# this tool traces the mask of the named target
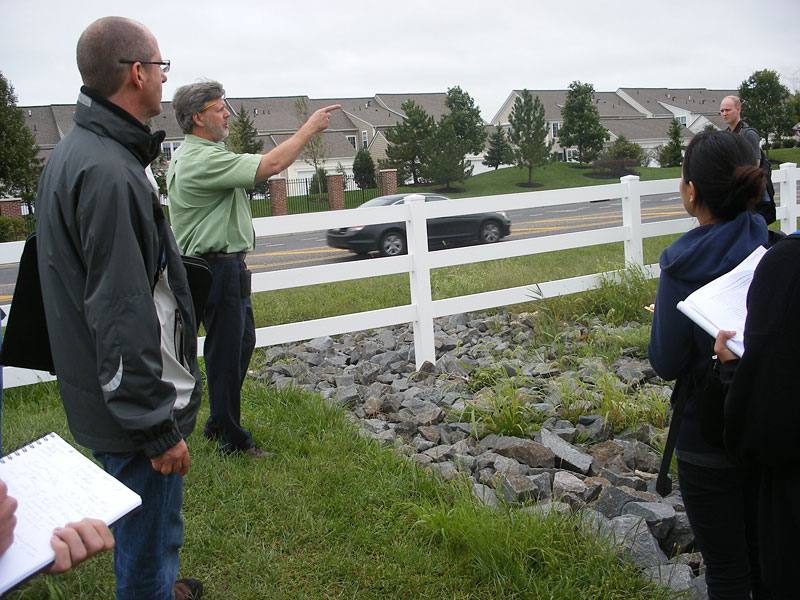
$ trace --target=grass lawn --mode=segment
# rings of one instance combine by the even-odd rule
[[[794,147],[796,148],[788,148],[772,149],[767,152],[771,163],[773,163],[773,169],[779,168],[779,164],[774,164],[775,162],[779,163],[790,162],[797,164],[800,164],[800,148]]]
[[[249,380],[244,386],[243,419],[259,442],[279,453],[277,459],[266,461],[221,456],[196,430],[188,440],[193,462],[185,481],[184,508],[186,535],[180,575],[202,578],[208,600],[408,599],[463,600],[537,599],[664,600],[672,596],[641,579],[634,568],[582,531],[573,517],[538,517],[506,508],[491,513],[472,500],[466,482],[443,484],[392,451],[359,436],[340,409],[328,407],[318,396],[295,390],[278,391]],[[72,442],[54,383],[7,391],[4,409],[5,442],[10,448],[53,429]],[[13,600],[79,598],[88,600],[114,598],[113,558],[109,553],[95,558],[66,575],[38,577],[7,597]],[[208,415],[205,407],[199,417],[201,423]]]
[[[534,188],[520,187],[518,184],[527,182],[527,170],[515,167],[507,167],[473,176],[462,182],[452,185],[460,191],[454,192],[446,192],[449,197],[458,198],[554,189],[619,183],[619,178],[596,179],[585,175],[594,172],[592,168],[571,163],[555,163],[542,167],[534,168],[533,175]],[[642,181],[675,178],[680,177],[680,168],[638,168]],[[399,192],[436,192],[440,186],[432,185],[422,185],[420,186],[400,186]]]

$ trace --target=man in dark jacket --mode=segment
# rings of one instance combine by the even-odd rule
[[[110,17],[93,22],[82,34],[77,47],[77,59],[83,82],[74,117],[76,125],[54,150],[41,177],[37,200],[38,258],[43,297],[56,374],[71,431],[77,442],[91,449],[106,470],[142,496],[142,509],[116,526],[115,566],[118,599],[147,599],[198,598],[203,588],[197,580],[176,580],[183,535],[181,514],[183,479],[191,464],[185,439],[193,429],[202,394],[196,353],[195,320],[185,272],[178,249],[144,168],[158,155],[164,132],[152,135],[143,122],[161,112],[161,89],[170,63],[162,59],[156,39],[143,25],[127,19]]]

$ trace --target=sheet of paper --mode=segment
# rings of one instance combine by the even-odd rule
[[[766,251],[764,247],[758,246],[745,260],[730,271],[695,291],[683,301],[678,303],[677,308],[714,337],[722,330],[736,331],[736,335],[726,344],[737,356],[742,356],[744,349],[744,332],[747,313],[746,306],[747,295],[755,270]]]
[[[50,543],[53,529],[86,518],[100,519],[111,525],[140,505],[140,497],[70,445],[54,432],[0,459],[0,477],[7,485],[9,495],[18,500],[17,519],[13,544],[0,559],[0,594],[49,565],[55,559]]]

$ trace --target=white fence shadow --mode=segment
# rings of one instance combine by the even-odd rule
[[[402,273],[408,273],[410,280],[410,304],[389,308],[256,329],[256,347],[295,342],[325,336],[408,323],[413,323],[416,366],[421,366],[426,361],[435,362],[434,318],[595,289],[603,277],[618,276],[619,272],[600,273],[552,281],[531,281],[513,288],[437,300],[431,298],[430,272],[437,268],[619,242],[623,242],[625,265],[638,265],[650,278],[659,276],[658,264],[644,265],[642,243],[644,238],[681,233],[689,230],[695,222],[692,218],[642,223],[640,196],[678,192],[679,179],[641,182],[637,176],[626,176],[617,184],[471,198],[450,202],[425,203],[422,196],[411,196],[401,205],[253,219],[256,236],[271,236],[349,226],[404,221],[407,226],[408,255],[389,258],[296,268],[253,274],[253,293]],[[429,252],[426,225],[426,219],[462,214],[574,204],[621,198],[622,226],[614,227]],[[780,192],[781,201],[777,214],[783,231],[790,233],[796,229],[800,210],[797,200],[798,169],[794,163],[784,163],[779,170],[773,171],[773,181]],[[55,379],[49,373],[7,367],[3,370],[5,387],[21,386]],[[21,254],[23,242],[0,243],[0,264],[17,263]],[[198,346],[202,356],[202,337]]]

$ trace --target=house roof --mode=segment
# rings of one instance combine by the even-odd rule
[[[434,93],[408,94],[376,94],[375,99],[383,106],[391,111],[404,116],[404,113],[401,109],[401,105],[408,100],[411,100],[420,106],[437,121],[444,115],[450,112],[445,103],[446,93],[442,92]]]
[[[601,119],[600,123],[607,129],[617,138],[623,135],[630,141],[656,140],[669,138],[668,131],[673,120],[672,117],[653,118],[641,117],[636,119]],[[681,136],[686,140],[690,139],[695,135],[685,127],[681,127]]]
[[[618,92],[623,92],[643,109],[654,116],[670,116],[674,114],[664,106],[667,105],[696,114],[710,115],[718,112],[721,101],[726,95],[737,95],[736,90],[711,90],[704,88],[619,88]]]
[[[345,158],[355,157],[357,151],[340,132],[327,132],[323,132],[322,139],[325,153],[329,160]],[[278,145],[291,137],[291,134],[274,134],[269,136],[274,144]],[[265,146],[265,150],[271,149]]]

